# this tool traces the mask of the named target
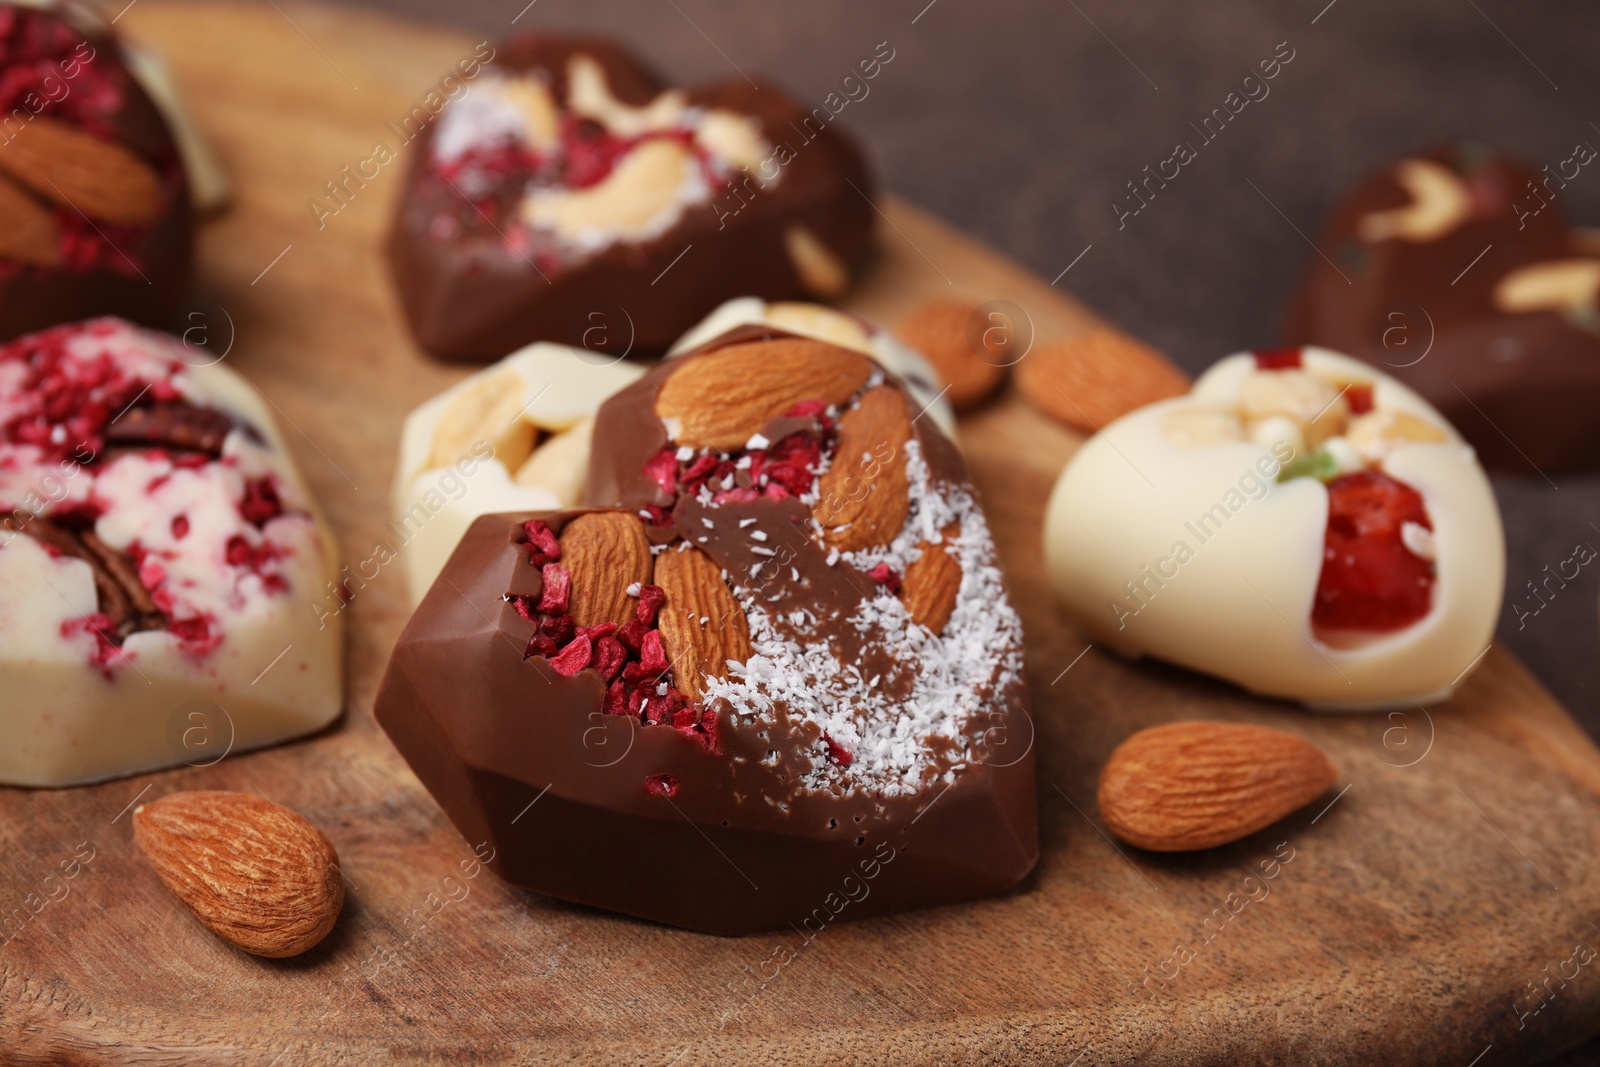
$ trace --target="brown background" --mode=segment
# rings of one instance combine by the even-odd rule
[[[1403,4],[1355,0],[1218,0],[1121,5],[1102,0],[947,0],[910,0],[717,3],[707,0],[525,0],[370,0],[367,6],[496,34],[515,28],[598,31],[630,41],[672,79],[701,80],[763,72],[814,106],[884,40],[896,57],[837,120],[862,141],[886,188],[957,225],[1049,280],[1093,245],[1061,283],[1102,315],[1162,347],[1193,372],[1225,354],[1275,341],[1285,300],[1311,250],[1295,228],[1314,237],[1334,196],[1362,174],[1407,151],[1451,136],[1481,139],[1525,156],[1539,166],[1565,159],[1579,140],[1600,143],[1600,7],[1563,0],[1408,0]],[[1521,631],[1508,603],[1499,634],[1594,736],[1600,736],[1600,630],[1595,573],[1585,573]],[[1600,477],[1555,476],[1556,489],[1531,471],[1494,482],[1508,527],[1510,594],[1569,556],[1579,540],[1599,546]],[[1198,121],[1284,40],[1296,51],[1263,100],[1249,107],[1120,233],[1110,204],[1143,167],[1165,159]],[[1586,173],[1562,192],[1571,219],[1600,226],[1600,173]]]

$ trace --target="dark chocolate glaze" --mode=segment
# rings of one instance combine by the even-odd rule
[[[194,219],[187,179],[172,132],[152,100],[123,64],[120,44],[109,26],[81,4],[58,4],[53,16],[72,26],[96,51],[91,63],[115,68],[120,107],[101,118],[116,140],[151,164],[162,177],[162,212],[154,222],[115,242],[121,253],[115,265],[76,270],[63,266],[12,265],[0,273],[0,340],[7,340],[53,325],[107,315],[166,330],[187,292],[193,259]],[[55,117],[47,106],[40,117]],[[26,125],[14,136],[27,137]]]
[[[1493,287],[1509,272],[1533,263],[1577,255],[1559,199],[1551,198],[1536,214],[1518,215],[1540,203],[1529,189],[1545,176],[1522,162],[1464,144],[1415,156],[1449,165],[1474,188],[1475,213],[1467,222],[1429,243],[1395,239],[1367,243],[1356,234],[1359,221],[1369,213],[1405,205],[1410,199],[1389,168],[1365,181],[1339,202],[1318,243],[1334,264],[1315,256],[1290,308],[1284,333],[1290,345],[1318,344],[1362,358],[1422,393],[1470,441],[1487,467],[1520,472],[1591,467],[1600,457],[1600,317],[1549,312],[1504,315],[1492,302]]]
[[[868,894],[842,912],[850,919],[976,898],[1012,887],[1033,868],[1038,854],[1032,749],[1015,761],[974,759],[984,732],[998,728],[1017,739],[1031,736],[1025,683],[1019,675],[997,686],[984,713],[966,725],[963,745],[931,744],[933,775],[954,770],[953,784],[932,776],[917,793],[884,798],[865,787],[815,792],[799,784],[821,733],[815,724],[776,712],[747,725],[718,703],[719,745],[714,753],[680,731],[602,712],[602,681],[593,669],[561,678],[542,657],[523,658],[535,626],[505,601],[505,594],[537,595],[539,583],[520,542],[522,521],[538,516],[558,530],[575,512],[483,516],[474,522],[400,638],[376,701],[376,719],[469,842],[493,847],[492,867],[509,882],[557,897],[716,934],[745,934],[790,927],[811,930],[873,861],[883,865]],[[803,605],[815,613],[838,654],[868,674],[893,669],[844,622],[874,583],[842,562],[830,568],[826,550],[806,535],[807,508],[793,498],[706,507],[686,498],[652,534],[658,542],[682,533],[745,586],[752,574],[780,611]],[[606,404],[597,420],[592,495],[627,505],[659,502],[659,488],[629,475],[666,440],[653,406],[656,384],[682,364],[673,359]],[[917,420],[914,430],[935,480],[970,487],[959,452],[926,420]],[[761,557],[738,527],[742,518],[756,518],[780,556]],[[662,773],[678,779],[673,797],[651,794],[644,781]]]
[[[860,152],[849,138],[829,125],[804,127],[808,112],[770,85],[739,81],[685,90],[691,106],[727,109],[756,118],[770,144],[787,143],[795,153],[778,182],[756,192],[736,214],[719,215],[715,205],[738,206],[731,193],[716,193],[709,204],[687,208],[678,224],[657,239],[641,244],[618,242],[596,252],[579,253],[536,233],[533,248],[525,254],[507,246],[499,224],[484,218],[429,167],[435,124],[430,124],[413,147],[388,248],[402,309],[419,345],[444,360],[492,360],[535,340],[561,342],[616,354],[659,352],[725,299],[752,294],[775,300],[809,297],[785,248],[785,232],[792,223],[803,224],[846,265],[865,253],[872,231],[871,182]],[[544,70],[559,103],[566,101],[566,62],[575,53],[589,54],[603,66],[614,95],[634,106],[645,104],[667,87],[651,70],[619,47],[606,41],[538,36],[515,38],[501,46],[491,68],[504,72]],[[494,194],[502,217],[515,211],[522,189],[517,181]],[[433,236],[438,218],[453,219],[454,232],[447,238]]]

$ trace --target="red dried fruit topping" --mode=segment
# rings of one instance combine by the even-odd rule
[[[1434,562],[1415,555],[1404,542],[1402,528],[1407,522],[1433,530],[1422,497],[1415,489],[1379,471],[1363,471],[1339,477],[1328,483],[1329,513],[1323,562],[1312,613],[1313,628],[1320,631],[1392,632],[1414,624],[1429,612],[1435,576]]]
[[[187,536],[190,530],[190,522],[186,515],[180,515],[174,517],[171,521],[170,529],[173,539],[180,540]]]
[[[667,448],[660,451],[647,462],[644,469],[646,474],[668,495],[676,495],[678,461],[674,449]]]
[[[823,738],[829,758],[843,768],[848,768],[853,761],[853,755],[834,740],[829,734],[824,733]]]
[[[1345,392],[1345,397],[1350,410],[1353,415],[1363,415],[1371,412],[1374,407],[1374,386],[1370,383],[1352,383]]]
[[[565,614],[569,608],[571,585],[570,573],[563,567],[555,563],[547,563],[542,568],[543,589],[538,609],[544,613],[554,615]]]
[[[636,616],[639,623],[646,627],[655,626],[660,608],[665,601],[666,594],[662,587],[650,584],[641,584],[639,591],[638,602],[636,606]]]
[[[1257,350],[1253,353],[1257,369],[1265,371],[1289,369],[1297,369],[1303,366],[1302,350],[1298,347]]]
[[[640,664],[646,671],[658,674],[666,671],[670,665],[665,652],[660,630],[651,630],[645,634],[641,644]]]
[[[244,519],[259,528],[264,526],[269,520],[283,513],[283,506],[270,476],[247,481],[239,508],[240,513]]]
[[[530,564],[542,568],[545,564],[561,559],[561,552],[559,542],[548,524],[540,520],[530,520],[522,524],[530,553]]]
[[[645,787],[648,794],[672,798],[678,790],[679,779],[675,776],[670,774],[657,774],[649,776],[645,779]]]
[[[628,657],[627,650],[613,635],[600,638],[596,647],[595,666],[602,678],[608,683],[613,682],[621,672]]]
[[[553,656],[547,657],[551,665],[561,676],[571,677],[589,666],[593,655],[593,646],[587,635],[579,635],[564,648]]]
[[[901,577],[887,562],[880,562],[866,573],[891,594],[898,593],[901,587],[902,581]]]

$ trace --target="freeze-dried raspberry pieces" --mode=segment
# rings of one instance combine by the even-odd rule
[[[1329,511],[1323,562],[1312,613],[1313,628],[1324,631],[1392,632],[1414,624],[1430,611],[1436,571],[1432,560],[1416,554],[1407,542],[1405,527],[1411,524],[1429,533],[1433,529],[1422,498],[1415,489],[1381,472],[1368,470],[1345,475],[1328,483]]]

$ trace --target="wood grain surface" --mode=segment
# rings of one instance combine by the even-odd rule
[[[377,677],[405,617],[399,569],[387,567],[352,601],[347,716],[313,740],[191,768],[66,791],[0,790],[0,918],[0,1062],[278,1065],[376,1062],[976,1062],[1216,1064],[1301,1062],[1414,1064],[1531,1062],[1600,1029],[1600,975],[1584,944],[1600,947],[1600,887],[1587,875],[1600,844],[1600,753],[1514,659],[1493,649],[1451,706],[1395,719],[1308,714],[1172,668],[1128,664],[1090,648],[1053,607],[1043,581],[1038,529],[1047,488],[1078,440],[1006,395],[962,422],[962,435],[1028,635],[1044,858],[1018,890],[995,900],[853,924],[842,916],[809,940],[795,933],[728,940],[659,927],[508,889],[486,871],[372,723]],[[403,334],[379,251],[399,177],[391,163],[319,227],[307,203],[371,149],[476,41],[331,8],[139,0],[119,25],[166,51],[199,117],[237,176],[238,204],[203,232],[202,324],[235,337],[228,359],[269,397],[352,562],[382,541],[400,416],[465,371],[427,362]],[[306,956],[280,962],[249,957],[209,935],[164,889],[133,847],[127,810],[134,801],[194,787],[260,791],[324,827],[343,858],[349,902],[331,938]],[[1290,728],[1324,746],[1342,772],[1335,790],[1303,812],[1239,844],[1194,856],[1159,856],[1116,846],[1100,830],[1092,783],[1112,746],[1141,726],[1198,716]],[[882,254],[848,306],[891,323],[927,297],[950,293],[1015,302],[1046,338],[1079,329],[1092,317],[1065,296],[914,210],[883,197]]]

